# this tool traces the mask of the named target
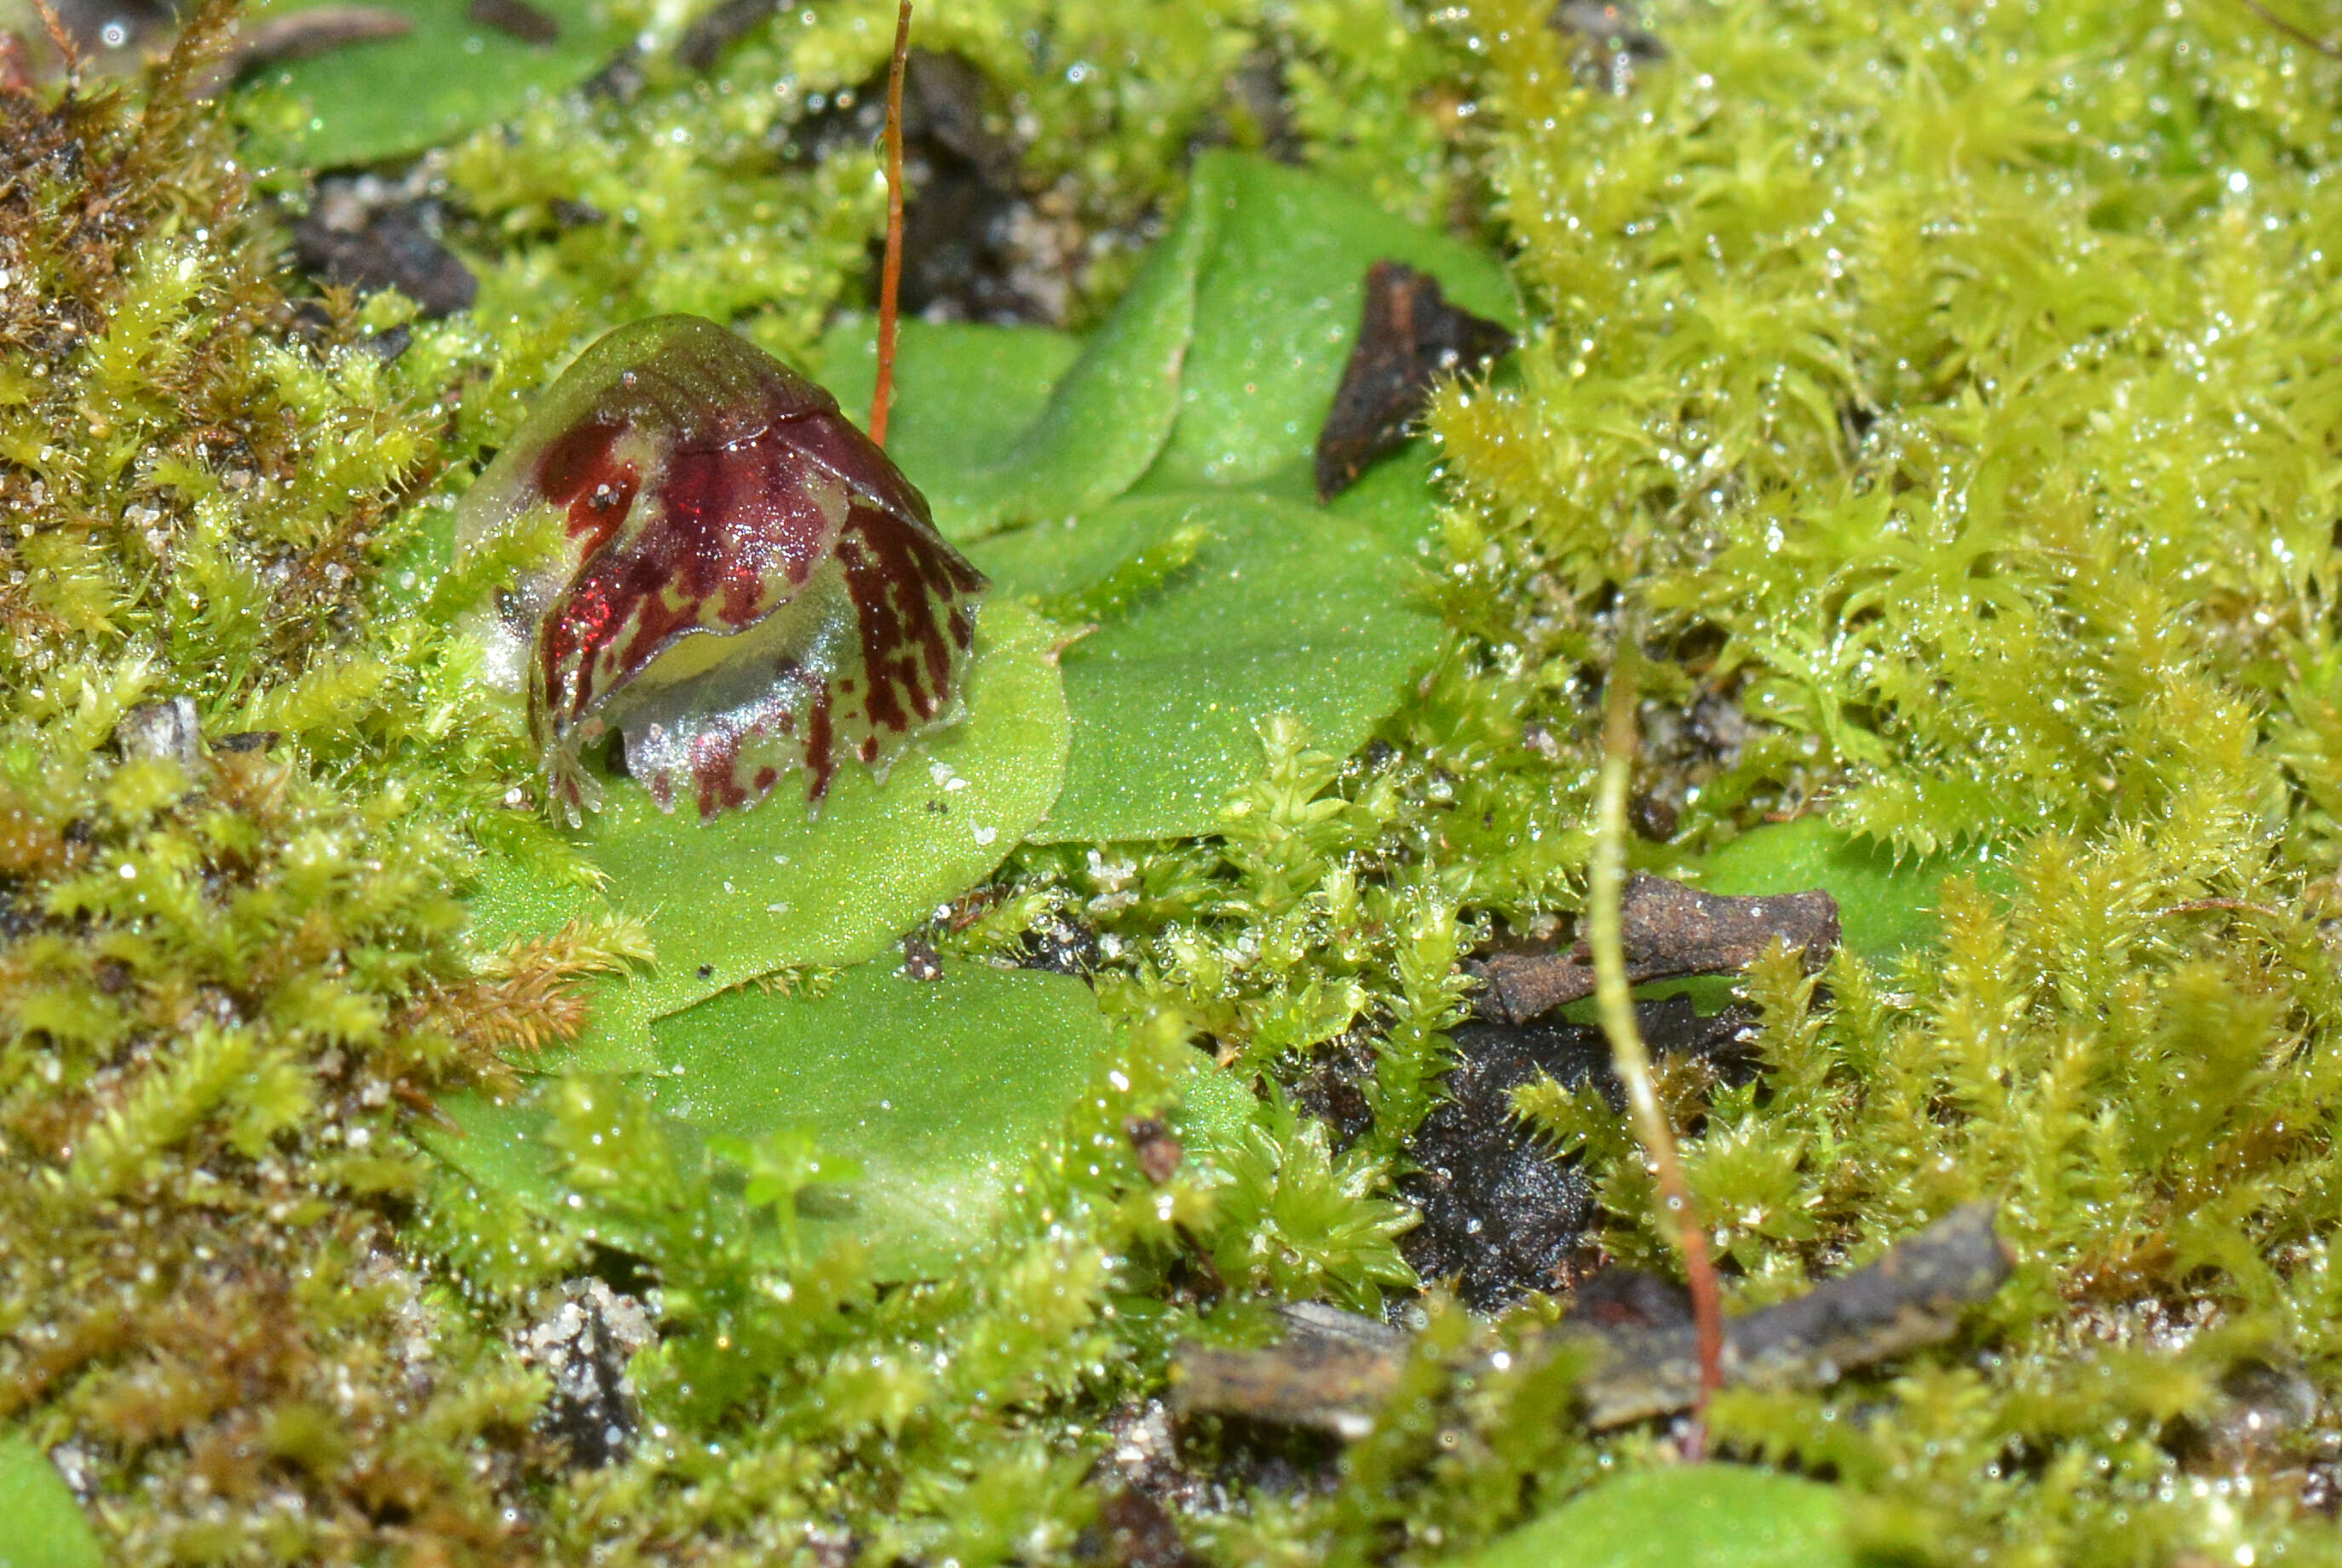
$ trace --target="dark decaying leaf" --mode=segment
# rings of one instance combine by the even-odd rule
[[[1169,1181],[1184,1157],[1185,1146],[1159,1117],[1131,1117],[1125,1120],[1124,1130],[1144,1174],[1157,1186]]]
[[[1411,423],[1422,414],[1437,378],[1475,368],[1511,348],[1514,337],[1503,327],[1448,303],[1436,278],[1397,261],[1376,260],[1368,270],[1359,333],[1316,448],[1315,484],[1320,500],[1330,499],[1350,484],[1372,460],[1404,443]]]
[[[466,15],[473,21],[525,43],[543,46],[558,41],[562,28],[557,18],[526,0],[469,0]]]
[[[1745,967],[1777,940],[1804,954],[1807,965],[1817,968],[1839,942],[1837,905],[1829,894],[1821,891],[1745,896],[1705,893],[1660,878],[1638,874],[1631,877],[1621,899],[1621,939],[1632,984],[1730,972]],[[1501,1022],[1522,1022],[1593,994],[1596,986],[1591,957],[1582,942],[1566,952],[1495,954],[1479,967],[1486,987],[1479,1004],[1484,1016]]]
[[[1966,1308],[1990,1296],[2010,1274],[2011,1254],[1995,1232],[1996,1204],[1978,1203],[1960,1207],[1860,1270],[1822,1282],[1805,1294],[1726,1321],[1724,1363],[1726,1386],[1808,1387],[1952,1336]],[[1175,1360],[1174,1396],[1182,1411],[1218,1413],[1318,1429],[1352,1440],[1370,1431],[1376,1410],[1396,1386],[1410,1342],[1376,1320],[1314,1306],[1284,1309],[1290,1332],[1281,1343],[1265,1350],[1237,1352],[1187,1343]],[[1575,1312],[1544,1334],[1548,1343],[1589,1355],[1590,1366],[1578,1381],[1583,1417],[1591,1428],[1604,1430],[1691,1408],[1699,1389],[1695,1328],[1671,1306],[1666,1291],[1637,1291],[1631,1281],[1606,1282],[1587,1312]]]
[[[777,8],[776,0],[725,0],[692,23],[676,46],[676,59],[687,68],[700,73],[711,69],[728,47],[773,17]]]
[[[468,268],[435,236],[423,203],[396,200],[377,205],[365,199],[359,181],[324,181],[312,207],[295,228],[295,256],[302,269],[315,277],[367,293],[393,287],[416,302],[425,316],[443,316],[469,308],[477,295],[477,281]]]
[[[228,59],[197,92],[206,95],[242,73],[272,65],[310,59],[350,45],[404,37],[414,29],[412,21],[403,15],[376,5],[325,5],[245,24]]]
[[[1594,1205],[1590,1182],[1512,1112],[1512,1093],[1545,1074],[1567,1089],[1596,1081],[1617,1102],[1607,1041],[1598,1026],[1536,1021],[1519,1025],[1474,1024],[1454,1035],[1455,1063],[1445,1081],[1447,1094],[1426,1119],[1406,1151],[1416,1168],[1401,1190],[1422,1211],[1422,1223],[1401,1241],[1407,1261],[1427,1280],[1453,1279],[1459,1297],[1477,1310],[1500,1310],[1530,1291],[1554,1291],[1567,1283],[1566,1270],[1588,1237]],[[1703,1019],[1689,998],[1678,996],[1637,1004],[1638,1022],[1653,1054],[1728,1064],[1744,1038],[1751,1015],[1738,1006]]]

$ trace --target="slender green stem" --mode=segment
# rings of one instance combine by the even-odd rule
[[[1622,634],[1620,652],[1608,679],[1605,704],[1604,759],[1597,785],[1596,834],[1591,857],[1586,937],[1595,964],[1598,1013],[1612,1050],[1614,1072],[1625,1088],[1636,1132],[1660,1194],[1662,1226],[1679,1250],[1694,1309],[1699,1364],[1699,1392],[1686,1454],[1696,1461],[1705,1448],[1705,1411],[1721,1383],[1723,1336],[1720,1294],[1706,1241],[1679,1163],[1671,1128],[1656,1096],[1648,1054],[1636,1024],[1623,945],[1621,923],[1628,784],[1636,745],[1636,686],[1631,641]]]

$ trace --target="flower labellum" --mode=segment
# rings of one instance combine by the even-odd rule
[[[760,800],[790,768],[806,769],[808,799],[818,806],[843,755],[881,768],[914,733],[956,717],[984,578],[934,528],[926,501],[820,387],[724,328],[696,316],[666,315],[616,329],[596,342],[561,376],[465,498],[455,524],[458,554],[477,551],[550,518],[562,546],[501,595],[485,628],[495,675],[525,702],[552,794],[573,821],[600,800],[583,754],[615,731],[622,736],[626,767],[666,811],[687,790],[704,818]]]

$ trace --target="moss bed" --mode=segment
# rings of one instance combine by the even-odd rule
[[[883,66],[893,7],[823,0],[680,64],[687,14],[618,8],[636,64],[434,147],[420,174],[479,290],[464,311],[317,285],[287,260],[315,189],[282,84],[206,95],[227,11],[196,14],[168,60],[112,85],[0,90],[0,1498],[65,1513],[0,1544],[0,1562],[515,1563],[1444,1563],[1677,1461],[1680,1427],[1585,1432],[1566,1361],[1526,1353],[1576,1275],[1477,1315],[1408,1265],[1410,1151],[1475,1002],[1474,952],[1565,932],[1583,899],[1605,681],[1626,656],[1643,691],[1645,870],[1793,891],[1814,864],[1775,824],[1822,824],[1873,904],[1818,974],[1776,951],[1742,974],[1749,1070],[1661,1074],[1733,1307],[1780,1302],[1973,1199],[1996,1199],[2016,1272],[1947,1343],[1813,1392],[1726,1391],[1708,1417],[1716,1458],[1826,1485],[1783,1503],[1815,1561],[2131,1564],[2342,1560],[2342,61],[2317,41],[2342,10],[2287,2],[1666,0],[1613,48],[1540,0],[974,0],[921,17],[921,45],[974,65],[1016,157],[1028,313],[1074,333],[1106,323],[1221,145],[1267,153],[1506,265],[1524,330],[1496,371],[1444,384],[1426,421],[1437,499],[1391,603],[1438,629],[1401,703],[1346,756],[1284,720],[1209,834],[1021,844],[916,934],[956,976],[1079,954],[1107,1044],[954,1266],[895,1271],[820,1230],[814,1146],[677,1138],[636,1067],[586,1051],[660,941],[622,905],[515,931],[485,914],[498,866],[586,891],[594,872],[535,802],[538,765],[517,713],[482,686],[461,617],[489,583],[432,564],[433,530],[561,365],[607,327],[664,310],[706,315],[799,363],[867,300],[884,194],[837,101]],[[1163,1413],[1176,1345],[1261,1343],[1277,1299],[1389,1313],[1421,1332],[1400,1393],[1355,1443]],[[1597,1205],[1575,1258],[1675,1270],[1629,1130],[1599,1094],[1538,1083],[1513,1100]],[[453,1155],[465,1107],[526,1107],[553,1199]],[[600,1326],[615,1443],[543,1347],[565,1307]],[[855,1002],[854,954],[806,949],[743,993]],[[1194,558],[1192,541],[1118,586],[1142,595]],[[1069,628],[1099,601],[1032,595]]]

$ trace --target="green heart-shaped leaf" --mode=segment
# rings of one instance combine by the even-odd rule
[[[807,1239],[816,1246],[824,1227],[862,1237],[880,1271],[897,1275],[937,1272],[989,1233],[1033,1150],[1058,1132],[1073,1102],[1093,1077],[1108,1041],[1108,1027],[1087,986],[1073,977],[946,961],[941,980],[915,982],[882,960],[848,970],[821,999],[784,999],[746,988],[715,997],[655,1025],[655,1054],[666,1071],[650,1081],[667,1114],[706,1133],[749,1140],[794,1129],[810,1129],[824,1153],[849,1156],[862,1167],[842,1205],[805,1216]]]
[[[584,1060],[612,1071],[644,1067],[642,1024],[776,968],[857,964],[992,870],[1048,810],[1063,781],[1070,725],[1048,625],[1015,604],[993,603],[982,611],[962,722],[924,735],[897,760],[884,784],[859,766],[841,769],[817,817],[791,792],[703,824],[687,810],[664,814],[638,785],[611,780],[606,808],[574,834],[576,844],[608,880],[601,897],[508,861],[491,862],[470,901],[476,932],[485,943],[551,930],[574,916],[615,911],[646,918],[658,954],[656,973],[608,989]]]
[[[1036,407],[1030,376],[1065,340],[1036,329],[933,329],[914,335],[907,323],[897,353],[898,401],[890,415],[890,443],[898,425],[905,433],[893,454],[929,499],[939,529],[957,541],[973,540],[1011,524],[1065,517],[1101,504],[1127,490],[1156,458],[1178,415],[1180,375],[1196,330],[1196,291],[1219,210],[1222,175],[1199,169],[1187,211],[1146,259],[1131,288]],[[866,407],[875,378],[875,351],[866,325],[826,344],[821,375],[846,408]],[[941,366],[919,366],[915,356],[922,347],[939,355]],[[1014,414],[1028,414],[1029,424],[1011,424]]]
[[[772,1134],[807,1132],[826,1158],[853,1161],[859,1174],[798,1204],[798,1233],[813,1253],[832,1234],[857,1237],[883,1278],[937,1273],[992,1232],[1032,1151],[1060,1130],[1074,1102],[1094,1077],[1110,1032],[1086,984],[1069,977],[946,961],[939,981],[914,982],[884,959],[846,970],[824,996],[769,994],[753,986],[730,991],[655,1024],[647,1087],[686,1150],[713,1136],[754,1141]],[[462,1096],[446,1105],[462,1134],[425,1134],[427,1145],[472,1181],[552,1214],[565,1201],[539,1111]]]
[[[472,19],[466,0],[367,0],[368,5],[408,18],[413,30],[402,36],[345,45],[264,73],[246,85],[237,114],[253,130],[259,159],[317,168],[375,162],[451,140],[478,126],[508,119],[545,95],[565,90],[594,75],[630,45],[638,16],[604,0],[528,0],[559,28],[550,43],[530,43]],[[272,21],[302,8],[270,10]]]
[[[1710,1463],[1651,1470],[1600,1485],[1460,1561],[1458,1568],[1851,1568],[1856,1558],[1844,1543],[1842,1506],[1832,1487],[1746,1466]]]
[[[1182,836],[1213,832],[1229,794],[1261,774],[1260,723],[1279,712],[1298,716],[1315,744],[1338,754],[1356,748],[1400,699],[1406,681],[1435,654],[1442,634],[1436,619],[1404,602],[1414,568],[1367,528],[1317,509],[1242,491],[1128,499],[1070,524],[1041,525],[985,542],[974,554],[1002,591],[1062,596],[1188,529],[1202,532],[1192,561],[1136,596],[1116,616],[1066,649],[1061,661],[1074,730],[1065,792],[1033,837],[1048,842]]]

